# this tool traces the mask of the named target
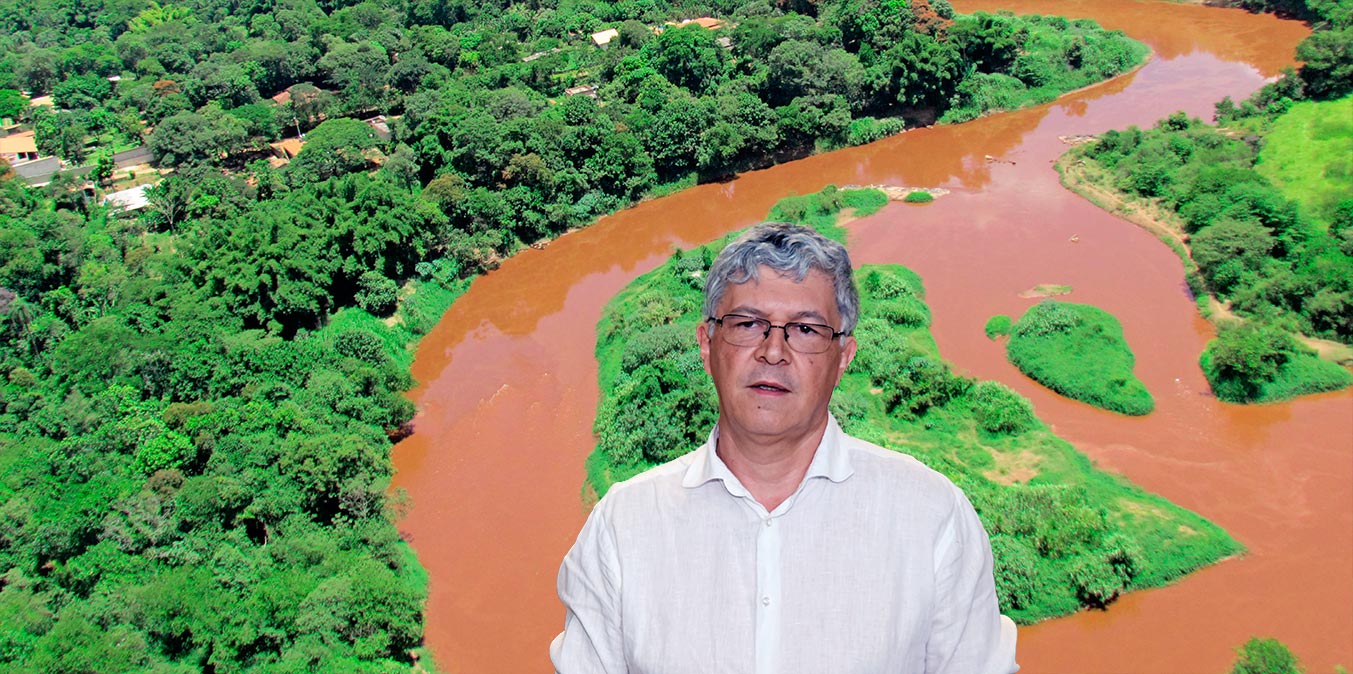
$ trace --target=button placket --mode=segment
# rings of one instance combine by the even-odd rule
[[[762,525],[757,531],[756,555],[758,608],[756,612],[756,674],[770,674],[777,671],[777,659],[781,637],[781,611],[780,603],[781,581],[781,526],[776,526],[774,517],[766,513],[762,518]]]

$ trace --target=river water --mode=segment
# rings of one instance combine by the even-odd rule
[[[868,146],[821,155],[639,205],[535,250],[527,250],[476,282],[422,342],[414,366],[415,433],[395,447],[396,485],[409,491],[413,505],[399,525],[431,575],[426,638],[442,670],[455,674],[548,672],[547,643],[562,625],[562,610],[553,591],[557,567],[585,518],[583,461],[593,446],[591,425],[598,397],[593,332],[603,305],[630,280],[665,260],[674,246],[690,247],[755,223],[783,196],[813,192],[828,184],[899,184],[952,190],[928,206],[897,204],[849,226],[856,263],[904,263],[924,276],[941,353],[966,374],[1003,381],[1032,399],[1040,417],[1099,464],[1220,524],[1249,548],[1246,555],[1197,572],[1171,587],[1130,594],[1109,608],[1021,628],[1019,658],[1026,672],[1227,672],[1237,646],[1253,635],[1278,636],[1316,673],[1353,664],[1353,391],[1316,396],[1285,404],[1241,407],[1216,402],[1195,362],[1211,332],[1186,293],[1180,261],[1156,239],[1061,188],[1050,163],[1065,147],[1057,137],[1152,123],[1178,109],[1209,119],[1213,102],[1226,95],[1242,99],[1280,71],[1307,30],[1300,25],[1232,10],[1108,0],[958,1],[959,11],[998,8],[1092,18],[1150,44],[1156,57],[1140,71],[1037,108],[950,127],[917,130]],[[981,331],[989,315],[1018,314],[1031,304],[1018,293],[1042,282],[1072,285],[1070,300],[1095,304],[1118,316],[1137,355],[1137,373],[1157,398],[1157,412],[1144,418],[1125,418],[1060,398],[1021,376]]]

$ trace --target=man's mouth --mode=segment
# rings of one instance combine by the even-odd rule
[[[761,381],[753,384],[749,387],[758,391],[770,393],[788,393],[791,391],[786,387],[778,383],[767,381]]]

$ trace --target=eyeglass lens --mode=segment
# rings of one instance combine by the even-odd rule
[[[780,329],[784,331],[787,343],[791,349],[804,353],[820,353],[827,350],[835,333],[829,326],[811,323],[791,322],[781,325],[775,325],[764,319],[734,314],[728,314],[718,320],[724,340],[733,346],[755,346],[768,337],[771,329]]]

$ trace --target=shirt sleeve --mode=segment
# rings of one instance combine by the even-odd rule
[[[935,554],[936,586],[936,607],[926,651],[926,674],[1011,674],[1019,669],[1015,661],[1016,627],[1009,618],[1000,614],[994,582],[992,554],[988,537],[969,501],[955,488],[955,503],[948,523],[937,544]]]
[[[605,516],[603,504],[598,504],[591,513],[578,538],[561,565],[557,582],[558,594],[566,610],[564,630],[551,643],[550,656],[557,674],[622,674],[627,672],[622,633],[620,564],[612,529]]]

